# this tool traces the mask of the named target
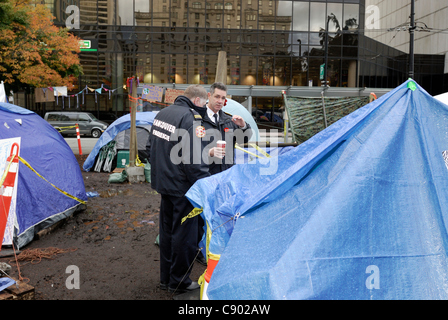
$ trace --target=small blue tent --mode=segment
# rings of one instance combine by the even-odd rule
[[[32,168],[48,181],[40,178],[36,173],[20,162],[17,190],[16,219],[17,219],[15,241],[19,248],[29,243],[36,233],[71,215],[77,210],[85,207],[82,203],[65,195],[49,184],[50,183],[82,201],[87,201],[83,178],[79,165],[71,149],[56,129],[55,129],[37,114],[26,109],[7,103],[0,103],[0,139],[21,138],[20,156],[29,163]],[[2,174],[4,168],[0,168]]]
[[[361,299],[370,300],[393,299],[448,299],[448,293],[448,224],[448,170],[443,156],[448,148],[448,107],[432,97],[417,84],[410,80],[379,99],[348,115],[288,153],[280,155],[275,161],[276,165],[260,162],[256,165],[244,164],[235,166],[225,172],[196,182],[186,195],[195,206],[204,208],[203,215],[213,231],[209,246],[210,252],[221,256],[209,283],[207,294],[210,299]],[[266,174],[268,167],[276,167],[272,174]]]
[[[94,147],[85,161],[82,168],[86,171],[90,171],[94,165],[96,157],[100,151],[103,146],[106,145],[116,137],[118,133],[127,129],[131,128],[131,121],[130,114],[126,114],[113,122],[100,137]],[[155,117],[157,113],[151,112],[136,112],[136,126],[152,125]]]

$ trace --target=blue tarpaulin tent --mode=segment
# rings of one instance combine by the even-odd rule
[[[195,206],[204,208],[203,215],[213,232],[209,245],[210,253],[221,255],[206,292],[211,299],[448,299],[447,225],[448,217],[448,170],[443,156],[448,147],[448,107],[432,97],[414,81],[410,80],[377,100],[343,118],[296,148],[265,163],[236,165],[223,173],[197,181],[186,195]]]
[[[98,140],[94,147],[85,161],[82,168],[86,171],[90,171],[94,165],[96,157],[100,151],[102,147],[106,145],[116,137],[118,133],[127,129],[131,128],[131,121],[130,114],[126,114],[113,122],[106,130]],[[152,125],[156,113],[152,112],[136,112],[136,126]]]
[[[50,183],[82,201],[87,201],[83,178],[79,165],[71,149],[56,129],[55,129],[37,114],[26,109],[7,103],[0,103],[0,139],[21,138],[20,156],[38,173],[48,181],[43,179],[30,169],[20,162],[17,190],[16,216],[17,222],[15,240],[19,248],[29,243],[37,232],[72,214],[83,206],[80,202],[62,193],[53,187]],[[4,168],[0,168],[2,174]]]

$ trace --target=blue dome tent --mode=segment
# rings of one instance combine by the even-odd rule
[[[209,246],[210,253],[221,256],[211,277],[207,292],[209,299],[357,299],[361,300],[420,299],[448,299],[448,237],[447,233],[448,209],[448,151],[448,107],[432,97],[413,81],[409,80],[384,96],[348,115],[289,152],[275,159],[277,166],[274,175],[264,173],[274,159],[254,165],[244,164],[235,166],[225,172],[196,182],[186,195],[197,208],[203,208],[203,215],[212,231]]]
[[[100,137],[92,150],[85,161],[82,168],[86,171],[90,171],[94,165],[96,157],[100,151],[102,147],[106,145],[110,142],[121,132],[130,128],[131,126],[131,121],[130,114],[126,114],[113,122]],[[156,114],[155,112],[136,112],[136,126],[145,126],[152,125]]]
[[[16,220],[14,242],[20,248],[32,241],[36,233],[71,215],[76,211],[85,207],[83,203],[87,200],[83,179],[79,165],[71,149],[56,129],[55,129],[37,114],[26,109],[7,103],[0,103],[0,139],[21,138],[20,155],[34,170],[47,180],[47,182],[20,161],[17,186]],[[77,199],[67,196],[50,185],[52,184]],[[0,168],[2,174],[4,168]]]

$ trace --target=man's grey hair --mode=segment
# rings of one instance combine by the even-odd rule
[[[193,100],[197,97],[201,98],[202,99],[207,100],[208,98],[207,92],[205,88],[200,85],[191,85],[185,90],[184,95],[191,100]]]
[[[213,94],[215,90],[216,89],[217,89],[227,92],[227,86],[224,84],[220,82],[216,82],[212,84],[210,88],[210,93]]]

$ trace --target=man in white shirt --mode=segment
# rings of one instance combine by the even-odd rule
[[[252,131],[249,124],[248,125],[240,115],[231,115],[221,110],[225,106],[227,93],[227,87],[223,83],[215,82],[210,88],[208,95],[209,100],[207,106],[207,113],[203,120],[203,125],[206,131],[206,138],[202,141],[207,141],[208,145],[204,150],[208,152],[209,173],[213,174],[221,172],[233,166],[234,162],[234,148],[236,143],[247,143],[252,135]],[[216,147],[217,140],[226,141],[226,149]]]

